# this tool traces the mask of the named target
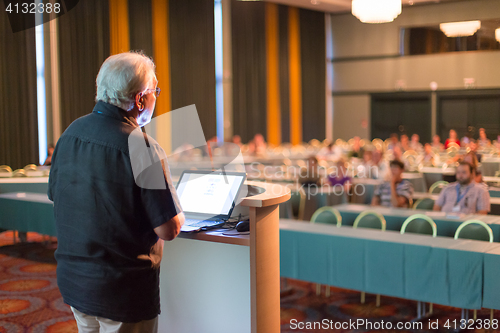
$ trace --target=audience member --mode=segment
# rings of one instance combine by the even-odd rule
[[[442,190],[434,206],[434,211],[441,211],[449,213],[476,214],[487,214],[490,210],[490,197],[488,192],[483,185],[478,185],[473,178],[473,166],[469,163],[465,162],[461,162],[457,168],[456,175],[457,181],[450,184]]]
[[[353,139],[353,143],[351,149],[352,150],[348,153],[348,157],[350,158],[354,157],[355,158],[362,158],[363,156],[364,150],[362,146],[361,148],[361,140],[359,136],[355,136]]]
[[[394,133],[392,133],[390,137],[390,141],[387,147],[387,149],[393,150],[397,147],[400,146],[398,134]]]
[[[447,149],[450,145],[451,143],[455,143],[460,146],[460,141],[458,140],[456,131],[453,129],[452,128],[449,132],[449,138],[445,141],[444,148]]]
[[[409,208],[412,202],[413,190],[413,186],[410,181],[402,179],[402,174],[404,170],[404,163],[398,160],[394,160],[390,162],[391,177],[390,181],[387,181],[380,185],[375,189],[372,201],[372,205],[380,205],[388,207],[405,207]]]
[[[341,159],[337,161],[334,172],[327,176],[330,185],[335,186],[343,186],[344,188],[344,192],[346,193],[350,193],[351,183],[351,178],[348,174],[348,171],[345,166],[345,160]]]
[[[487,136],[486,132],[484,128],[480,128],[479,131],[479,138],[477,142],[478,146],[481,148],[487,148],[491,145],[491,141],[487,138]]]
[[[472,137],[472,133],[471,131],[467,131],[466,135],[462,138],[460,146],[461,145],[463,147],[467,147],[470,143],[474,141]]]
[[[435,160],[436,154],[433,149],[431,144],[430,143],[426,143],[424,146],[424,154],[422,160],[422,164],[425,166],[432,166],[435,164]]]
[[[440,136],[438,135],[434,135],[432,141],[432,147],[436,152],[440,152],[444,150],[444,146],[441,142],[440,140]]]
[[[326,160],[334,160],[340,158],[342,154],[342,150],[339,146],[335,145],[332,142],[325,147],[321,148],[316,157],[319,159]]]
[[[410,145],[409,139],[407,135],[406,134],[402,134],[400,138],[400,146],[403,153],[408,150],[412,149]]]
[[[314,156],[310,156],[306,162],[306,166],[301,168],[299,175],[299,181],[302,185],[309,186],[321,185],[321,176],[317,158]]]
[[[47,153],[47,157],[43,165],[45,166],[49,166],[51,165],[51,161],[54,150],[54,146],[53,144],[49,144],[48,146]]]
[[[424,150],[422,145],[419,140],[420,139],[419,135],[415,133],[415,134],[412,135],[410,144],[410,148],[417,152],[417,153],[421,153]]]

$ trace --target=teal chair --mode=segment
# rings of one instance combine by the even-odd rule
[[[439,194],[443,188],[447,186],[450,183],[446,181],[437,181],[430,186],[429,191],[430,194]]]
[[[429,210],[433,210],[434,204],[434,199],[430,198],[421,198],[416,201],[413,206],[413,209]]]
[[[386,221],[384,217],[380,213],[373,211],[365,211],[357,216],[353,224],[353,228],[364,228],[379,229],[385,232],[386,228]]]
[[[313,223],[321,223],[335,225],[340,228],[342,224],[342,218],[340,212],[336,209],[330,206],[325,206],[316,210],[312,216],[310,222]],[[319,295],[321,294],[321,284],[316,284],[316,294]],[[325,294],[326,298],[330,296],[330,288],[327,287]]]
[[[384,217],[380,213],[373,211],[365,211],[357,216],[353,224],[353,228],[363,228],[378,229],[382,231],[386,231],[386,221]],[[365,302],[365,292],[361,292],[361,303],[364,304]],[[380,305],[380,295],[376,295],[376,306],[379,307]]]
[[[406,219],[403,223],[400,233],[403,234],[407,232],[410,233],[424,234],[428,235],[432,235],[432,237],[437,237],[437,227],[435,223],[429,216],[422,214],[414,214]]]
[[[403,223],[400,232],[402,234],[409,233],[413,233],[429,235],[433,237],[437,237],[437,228],[436,224],[429,216],[422,214],[414,214],[406,219]],[[426,312],[425,307],[425,303],[418,301],[417,304],[417,318],[420,318]],[[429,314],[433,314],[433,303],[429,303]]]
[[[483,241],[487,241],[492,243],[494,239],[493,233],[491,229],[485,222],[478,220],[471,219],[473,220],[468,220],[460,224],[455,233],[454,239],[467,239]],[[492,308],[490,311],[490,319],[493,319],[494,310]],[[477,317],[477,310],[474,310],[473,320],[475,321]],[[464,311],[464,309],[461,310]]]
[[[457,229],[454,236],[455,239],[467,239],[484,241],[493,242],[494,237],[491,229],[485,222],[478,220],[467,220],[461,224]]]
[[[339,228],[342,224],[342,219],[341,215],[338,210],[330,206],[325,206],[316,210],[312,216],[310,222],[313,223],[320,223],[336,225]]]

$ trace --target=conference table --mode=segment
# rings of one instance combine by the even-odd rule
[[[498,274],[500,274],[500,244],[478,241],[413,234],[401,234],[396,231],[382,231],[371,229],[355,229],[345,226],[339,227],[323,224],[314,224],[293,220],[280,219],[280,272],[282,277],[300,280],[383,295],[468,309],[478,309],[484,308],[500,309],[500,292],[498,288]]]
[[[477,219],[483,221],[492,229],[495,243],[500,241],[500,216],[492,215],[478,215],[474,214],[464,215],[450,215],[443,212],[437,212],[415,209],[391,208],[358,204],[343,204],[334,206],[340,213],[342,217],[342,225],[352,226],[356,218],[361,212],[368,211],[373,211],[382,214],[386,221],[386,226],[387,230],[400,231],[404,221],[409,217],[415,214],[424,214],[430,217],[436,223],[438,236],[450,237],[454,237],[456,229],[463,222],[472,219]]]
[[[42,193],[47,194],[48,188],[48,184],[49,176],[45,177],[18,177],[4,178],[0,178],[0,193],[19,192]]]
[[[54,218],[53,203],[48,198],[47,193],[10,192],[12,193],[4,193],[0,194],[0,228],[10,230],[15,230],[23,232],[37,232],[44,235],[56,236],[55,220]]]

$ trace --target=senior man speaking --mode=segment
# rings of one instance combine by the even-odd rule
[[[160,161],[164,153],[156,142],[139,131],[134,131],[150,122],[159,93],[153,60],[140,53],[129,52],[110,56],[102,65],[96,80],[97,89],[96,104],[91,113],[76,120],[68,127],[58,141],[52,159],[48,195],[53,202],[58,239],[58,245],[55,255],[57,262],[57,282],[65,303],[70,305],[76,319],[79,332],[156,333],[158,329],[158,315],[160,311],[159,286],[159,263],[153,259],[159,257],[154,251],[162,248],[162,240],[172,240],[178,235],[184,219],[176,193],[170,179],[168,166],[162,160],[163,184],[155,189],[142,188],[135,183],[128,144],[129,136],[136,134],[148,139],[154,161]]]

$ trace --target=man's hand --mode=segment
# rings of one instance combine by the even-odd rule
[[[163,240],[170,241],[176,238],[180,231],[181,226],[184,224],[185,218],[183,213],[180,213],[170,220],[158,227],[154,229],[155,233]]]

